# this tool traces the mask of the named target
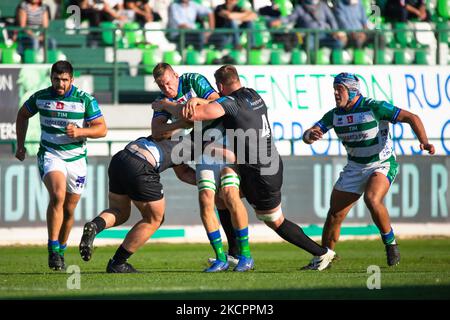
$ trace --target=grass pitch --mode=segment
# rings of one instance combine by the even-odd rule
[[[252,244],[252,253],[255,259],[255,270],[247,273],[225,272],[214,274],[206,274],[202,272],[206,265],[207,258],[212,255],[212,249],[207,244],[147,244],[129,260],[142,274],[105,274],[106,264],[115,251],[116,247],[97,247],[90,262],[82,262],[76,247],[70,247],[66,255],[66,264],[80,266],[80,289],[68,289],[67,283],[76,284],[72,273],[50,271],[47,266],[47,254],[45,246],[30,246],[0,247],[0,299],[162,299],[166,300],[203,299],[387,299],[450,299],[450,238],[425,238],[399,241],[402,258],[400,265],[393,268],[387,267],[382,241],[341,241],[336,250],[340,258],[330,269],[321,272],[313,271],[299,271],[300,267],[308,263],[310,256],[305,252],[287,243],[267,244]],[[368,278],[374,274],[367,271],[372,264],[380,267],[380,289],[368,290]],[[372,277],[370,283],[375,283]]]

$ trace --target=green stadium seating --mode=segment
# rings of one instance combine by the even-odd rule
[[[143,49],[143,57],[142,62],[144,66],[144,72],[148,74],[151,74],[153,70],[154,66],[156,66],[156,64],[160,62],[158,49],[159,50],[156,46],[151,48],[147,48]]]
[[[270,63],[273,65],[282,65],[287,64],[289,60],[288,61],[287,56],[283,49],[279,48],[274,48],[271,50],[270,57]]]
[[[331,60],[332,64],[339,65],[347,65],[347,64],[351,63],[349,56],[349,54],[347,50],[339,49],[333,49],[331,55]]]
[[[248,64],[253,65],[263,65],[265,64],[263,59],[262,56],[262,51],[257,49],[251,49],[249,53],[249,59]]]
[[[445,29],[450,29],[450,23],[447,21],[441,21],[437,23],[436,28],[438,31],[439,32],[438,37],[438,41],[442,43],[450,43],[449,37],[450,35],[450,31]]]
[[[396,33],[396,39],[398,44],[403,48],[410,46],[413,41],[414,37],[413,32],[409,31],[409,27],[407,23],[399,22],[398,21],[395,25]]]
[[[1,48],[2,55],[1,53],[2,59],[2,63],[7,64],[11,64],[20,63],[20,55],[18,55],[15,47],[3,47],[4,48]]]
[[[293,10],[293,5],[291,1],[289,0],[275,0],[276,5],[277,4],[280,11],[282,17],[287,16],[291,14]]]
[[[330,49],[326,48],[321,48],[319,49],[318,49],[315,55],[315,64],[320,65],[326,65],[330,64]]]
[[[206,64],[210,65],[213,64],[214,64],[213,61],[221,58],[221,53],[213,47],[211,47],[206,50]]]
[[[237,65],[245,65],[247,60],[245,51],[240,50],[236,49],[234,49],[230,51],[229,56],[235,60]]]
[[[259,48],[263,47],[268,45],[271,39],[270,33],[267,30],[267,28],[265,22],[261,20],[257,20],[254,25],[255,31],[253,34],[254,36],[255,46]]]
[[[114,30],[110,30],[117,27],[116,26],[113,22],[102,22],[101,21],[100,26],[102,29],[102,40],[105,45],[114,45]],[[116,30],[115,33],[117,42],[121,41],[122,37],[120,30]]]
[[[174,50],[172,51],[165,51],[163,54],[163,62],[165,62],[171,65],[180,65],[182,61],[182,58],[178,51]]]
[[[437,9],[438,15],[444,18],[450,19],[450,0],[438,0]]]
[[[29,49],[25,49],[24,52],[23,62],[26,63],[38,63],[38,52],[37,50]]]
[[[302,65],[306,64],[307,60],[307,55],[305,51],[297,48],[294,48],[291,52],[291,64]]]
[[[427,57],[427,53],[428,51],[426,47],[422,47],[424,48],[420,48],[416,49],[415,54],[415,64],[418,65],[428,65]]]
[[[362,48],[363,49],[355,49],[354,52],[354,64],[357,65],[366,65],[371,64],[371,61],[366,49]]]
[[[205,63],[205,59],[203,59],[201,52],[198,51],[191,47],[188,47],[185,53],[186,55],[185,63],[188,65],[201,65]]]
[[[139,23],[135,22],[126,22],[123,27],[124,31],[124,35],[122,39],[122,43],[123,43],[125,48],[133,48],[139,43],[143,43],[144,41],[144,35],[140,27]]]

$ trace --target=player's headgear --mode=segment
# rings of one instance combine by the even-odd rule
[[[360,85],[358,77],[354,74],[352,73],[348,73],[344,72],[337,75],[334,79],[333,85],[341,84],[345,86],[347,88],[349,96],[349,101],[353,100],[353,98],[359,94],[360,94]]]

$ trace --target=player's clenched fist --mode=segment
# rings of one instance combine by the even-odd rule
[[[66,132],[67,136],[71,137],[72,138],[78,138],[80,135],[80,128],[78,128],[75,124],[71,123],[69,124],[68,124],[66,128]]]
[[[15,155],[15,156],[18,160],[23,161],[25,158],[26,152],[26,148],[22,147],[21,148],[17,148]]]

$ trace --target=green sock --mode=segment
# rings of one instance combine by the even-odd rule
[[[64,256],[65,252],[67,248],[67,244],[60,244],[59,248],[59,252],[60,256]]]
[[[247,226],[246,228],[239,230],[235,230],[236,236],[238,242],[240,253],[240,255],[250,258],[251,256],[249,243],[248,228]]]
[[[223,248],[223,245],[220,233],[220,230],[217,230],[207,234],[211,244],[216,254],[216,259],[223,261],[227,261],[227,258]]]

